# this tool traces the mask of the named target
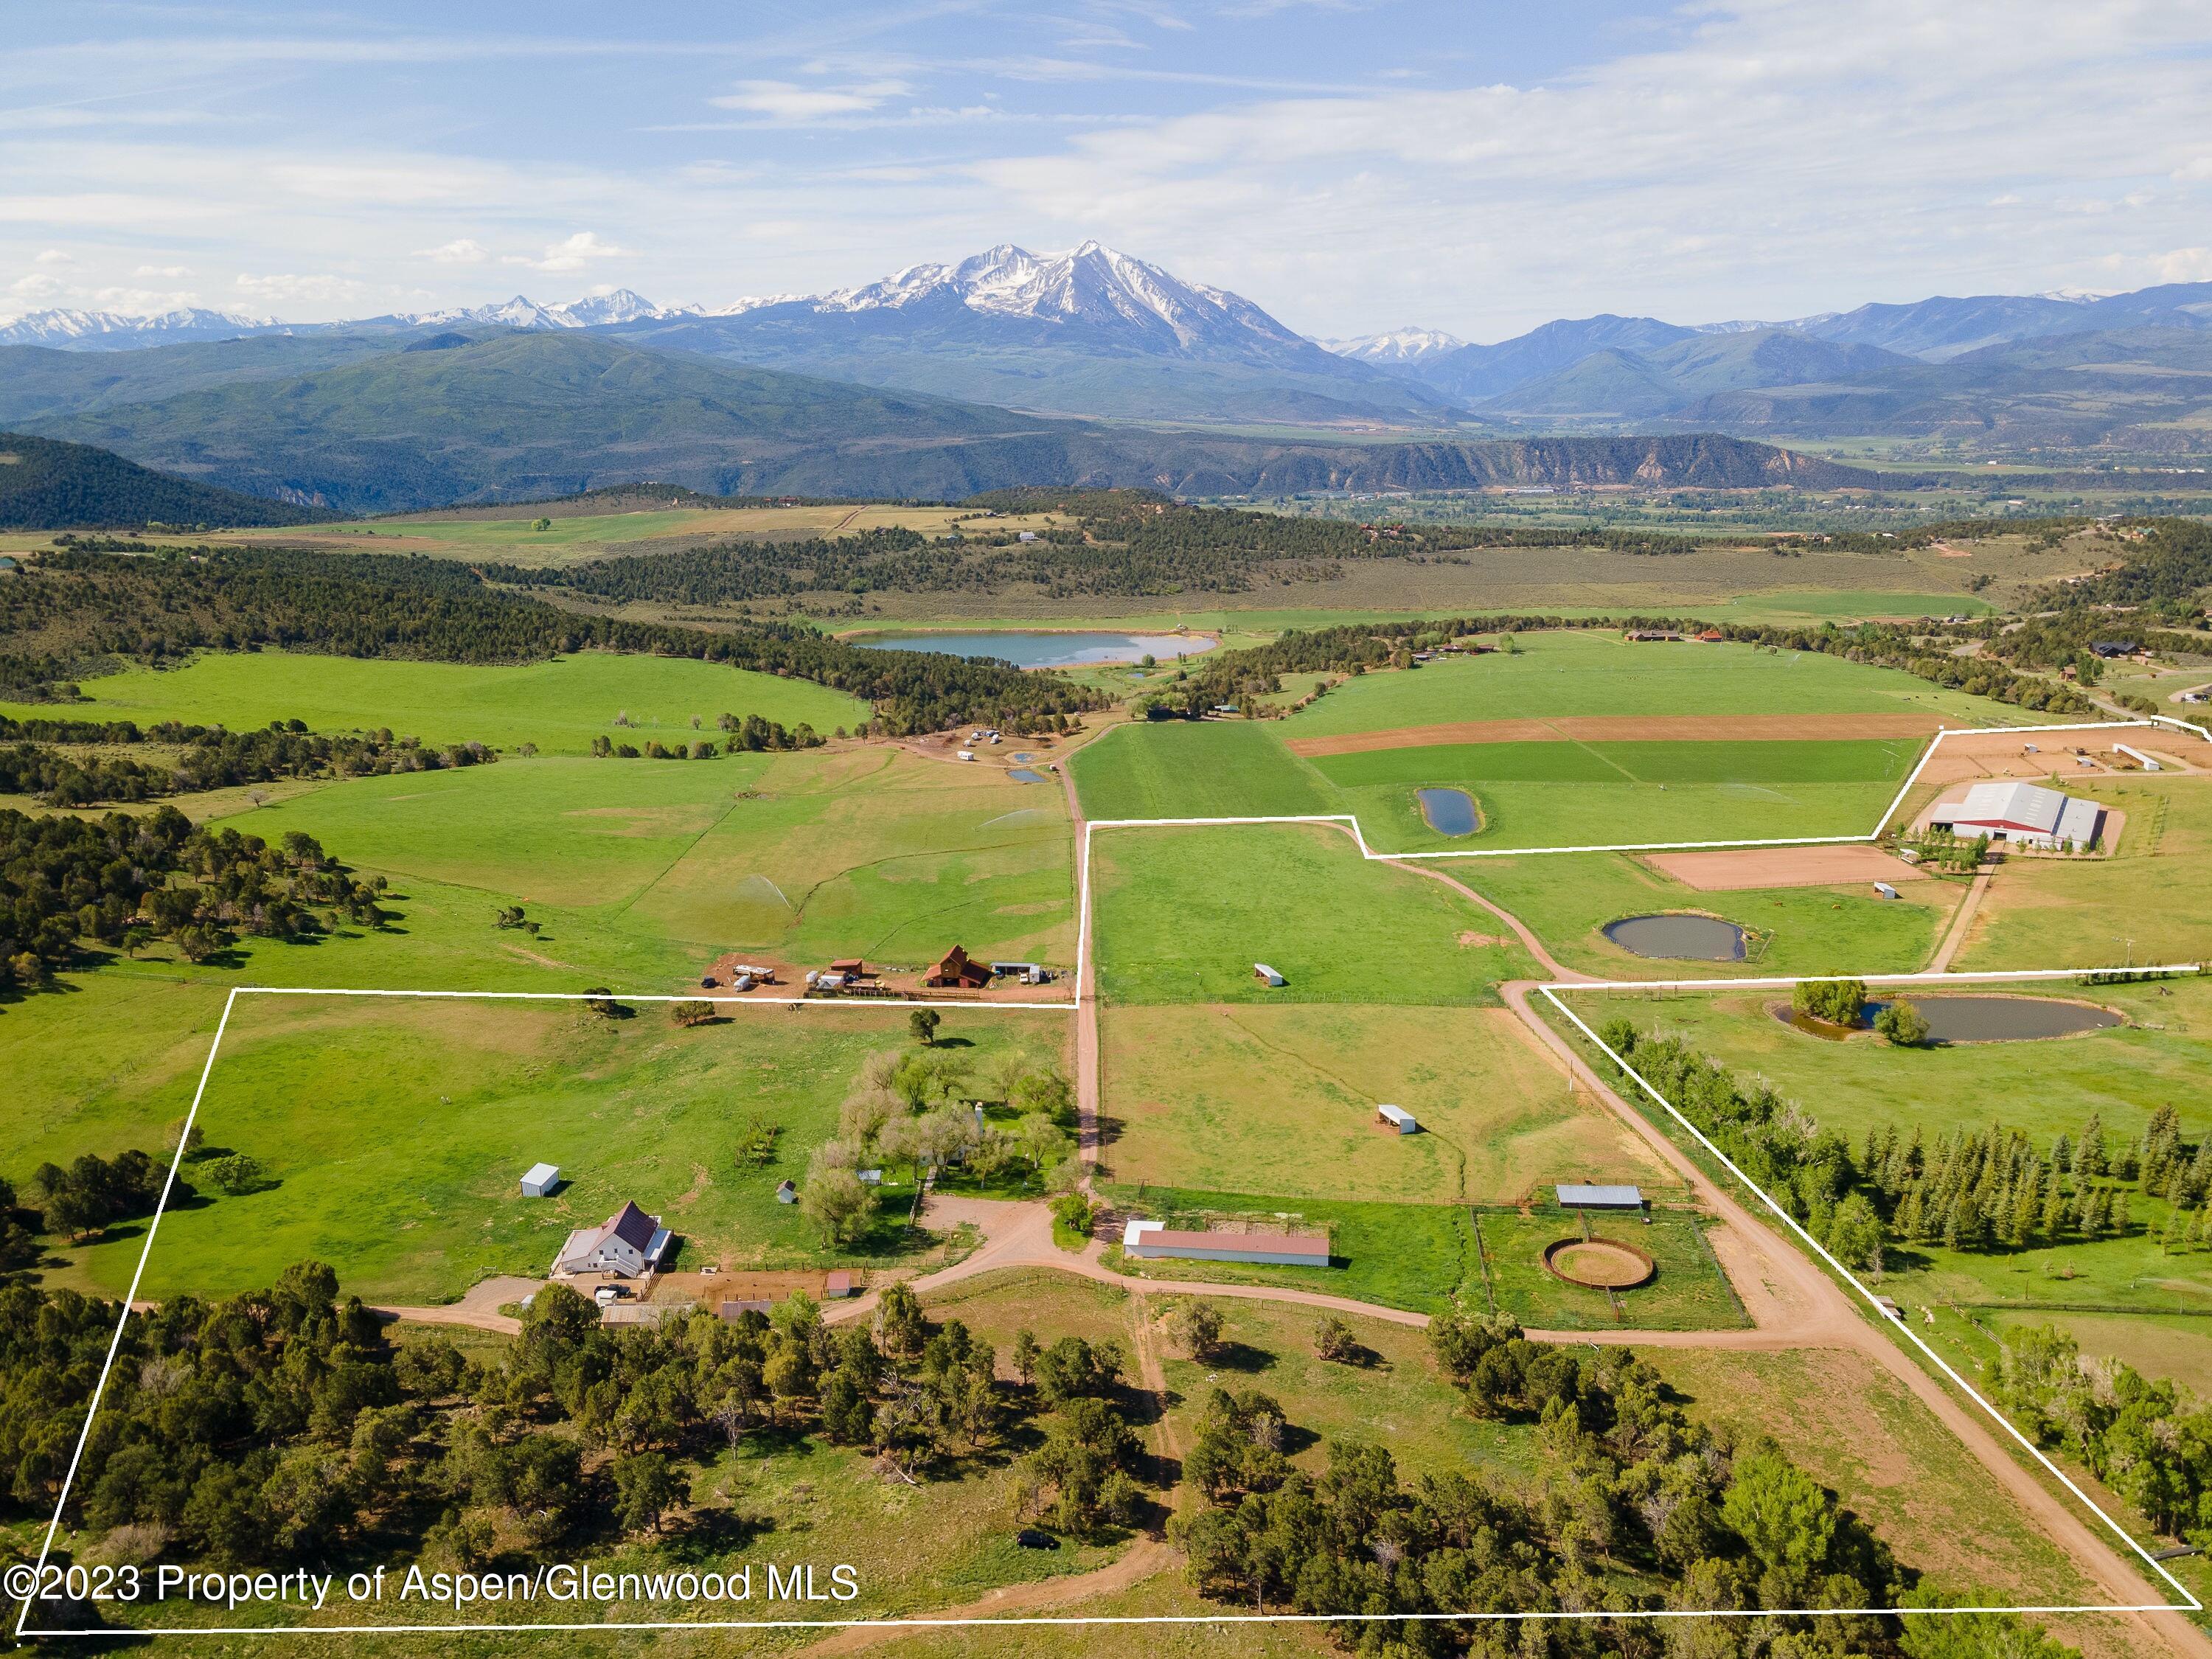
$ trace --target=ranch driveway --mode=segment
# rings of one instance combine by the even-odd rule
[[[468,1327],[505,1334],[519,1334],[522,1327],[518,1320],[498,1311],[504,1304],[518,1302],[542,1288],[542,1280],[516,1276],[498,1276],[480,1281],[455,1303],[434,1306],[374,1305],[369,1311],[394,1320],[422,1324]]]

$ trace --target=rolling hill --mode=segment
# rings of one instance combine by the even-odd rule
[[[137,529],[151,523],[214,528],[295,525],[321,516],[289,505],[163,475],[97,447],[0,431],[0,530]]]
[[[471,499],[524,499],[653,477],[727,494],[740,488],[748,470],[827,447],[869,441],[902,447],[984,436],[1016,439],[1048,431],[1048,422],[1004,412],[636,348],[574,331],[512,333],[429,352],[398,349],[301,374],[235,380],[141,403],[103,403],[84,412],[21,422],[49,435],[110,447],[147,464],[241,490],[349,511],[400,510]]]

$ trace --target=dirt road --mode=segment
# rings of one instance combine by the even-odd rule
[[[520,1334],[520,1321],[498,1311],[503,1304],[518,1302],[542,1288],[542,1281],[517,1276],[498,1276],[481,1281],[453,1304],[427,1306],[386,1305],[372,1307],[370,1311],[396,1320],[421,1324],[465,1327],[511,1335]]]
[[[1960,903],[1927,971],[1937,973],[1948,972],[1951,963],[1968,938],[1973,920],[1994,878],[1994,870],[1984,870],[1971,877],[1968,890]]]

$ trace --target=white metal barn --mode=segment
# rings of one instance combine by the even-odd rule
[[[1419,1125],[1413,1115],[1398,1105],[1384,1103],[1377,1105],[1376,1113],[1378,1121],[1402,1135],[1419,1133]]]
[[[559,1185],[560,1176],[558,1167],[544,1162],[534,1164],[520,1178],[520,1189],[523,1195],[528,1197],[546,1197]]]
[[[2073,843],[2088,846],[2099,837],[2104,811],[2094,803],[2070,797],[2048,787],[2020,781],[1990,781],[1972,785],[1960,803],[1939,805],[1930,811],[1930,827],[1969,837],[1987,834],[1993,840],[2046,848]]]

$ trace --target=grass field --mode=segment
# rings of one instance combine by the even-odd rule
[[[1111,1007],[1102,1019],[1102,1088],[1107,1172],[1115,1182],[1178,1184],[1265,1194],[1431,1203],[1516,1201],[1545,1182],[1579,1178],[1667,1185],[1667,1178],[1643,1144],[1585,1096],[1567,1100],[1563,1072],[1504,1008],[1206,1005]],[[1403,1137],[1376,1126],[1375,1105],[1388,1101],[1414,1113],[1425,1133]]]
[[[1313,815],[1346,810],[1319,775],[1281,747],[1269,723],[1235,721],[1170,722],[1110,730],[1077,751],[1071,763],[1087,817],[1101,820],[1206,817]]]
[[[1651,1211],[1649,1225],[1633,1218],[1593,1217],[1590,1230],[1596,1237],[1623,1239],[1654,1257],[1657,1275],[1646,1285],[1617,1293],[1618,1313],[1603,1291],[1564,1282],[1545,1268],[1541,1255],[1549,1244],[1583,1234],[1577,1217],[1546,1203],[1528,1212],[1484,1207],[1474,1215],[1481,1248],[1480,1290],[1493,1310],[1511,1314],[1530,1329],[1588,1330],[1621,1326],[1648,1329],[1723,1329],[1747,1328],[1749,1322],[1700,1233],[1705,1222],[1692,1212],[1661,1208]]]
[[[1089,817],[1132,818],[1353,813],[1377,850],[1459,850],[1860,835],[1871,831],[1924,746],[1923,738],[1883,738],[1802,741],[1690,740],[1481,742],[1392,748],[1302,759],[1285,746],[1300,739],[1399,731],[1466,721],[1555,717],[1826,714],[1939,716],[1963,724],[2019,723],[2018,710],[1934,688],[1907,675],[1811,653],[1766,653],[1750,647],[1631,645],[1609,634],[1559,633],[1523,635],[1521,652],[1436,662],[1416,670],[1357,676],[1281,721],[1156,722],[1111,732],[1077,753],[1073,767]],[[1472,836],[1444,836],[1426,825],[1415,792],[1428,786],[1465,788],[1480,804],[1482,824]]]
[[[1109,1002],[1462,1004],[1493,999],[1497,981],[1533,975],[1534,964],[1492,915],[1441,884],[1411,871],[1363,860],[1350,837],[1322,826],[1272,825],[1099,831],[1093,837],[1093,897],[1100,993]],[[1265,961],[1285,975],[1287,986],[1270,990],[1253,977],[1254,963]]]
[[[528,741],[547,754],[587,754],[594,735],[641,746],[648,736],[669,744],[720,737],[714,722],[721,714],[753,714],[791,726],[806,721],[824,736],[870,718],[866,702],[815,684],[684,659],[593,652],[522,666],[471,665],[269,652],[203,654],[176,669],[132,668],[81,683],[89,702],[70,708],[73,718],[154,722],[170,720],[244,729],[294,718],[325,732],[385,728],[438,744],[476,739],[506,750]],[[0,713],[20,718],[51,717],[52,707],[0,703]]]
[[[1273,1285],[1310,1290],[1431,1314],[1449,1310],[1462,1291],[1480,1301],[1481,1278],[1467,1208],[1455,1205],[1358,1202],[1319,1199],[1278,1198],[1168,1187],[1115,1185],[1109,1191],[1109,1200],[1135,1213],[1201,1229],[1214,1217],[1253,1217],[1290,1221],[1304,1229],[1330,1232],[1334,1261],[1329,1269],[1177,1260],[1143,1261],[1123,1257],[1117,1245],[1108,1253],[1109,1263],[1132,1278]]]
[[[1453,875],[1516,915],[1567,965],[1608,979],[1641,979],[1917,970],[1926,965],[1964,892],[1964,883],[1934,881],[1899,883],[1898,900],[1881,900],[1866,886],[1723,890],[1695,890],[1626,854],[1590,854],[1457,861]],[[1744,963],[1686,963],[1635,956],[1604,937],[1601,928],[1621,918],[1658,911],[1695,911],[1730,920],[1762,942]]]
[[[1381,1320],[1344,1316],[1364,1353],[1357,1364],[1322,1360],[1314,1352],[1316,1310],[1221,1297],[1210,1301],[1223,1320],[1223,1347],[1202,1364],[1186,1358],[1164,1338],[1167,1382],[1179,1402],[1170,1416],[1188,1445],[1207,1396],[1217,1386],[1236,1392],[1256,1389],[1280,1403],[1291,1431],[1284,1449],[1294,1465],[1318,1478],[1327,1468],[1328,1441],[1362,1441],[1388,1445],[1402,1480],[1478,1470],[1516,1480],[1534,1474],[1539,1462],[1533,1425],[1476,1419],[1467,1413],[1461,1394],[1437,1370],[1422,1331]],[[1153,1305],[1164,1316],[1174,1301],[1155,1297]]]
[[[1944,690],[1911,676],[1818,653],[1774,652],[1738,644],[1629,643],[1613,634],[1577,630],[1517,635],[1518,652],[1437,661],[1411,672],[1362,675],[1284,722],[1286,739],[1486,720],[1548,717],[1844,713],[1939,713],[1970,724],[2034,723],[2010,707]]]
[[[584,911],[603,926],[676,946],[700,963],[732,948],[806,960],[852,953],[918,963],[959,941],[974,951],[1073,963],[1073,850],[1063,793],[1012,781],[994,769],[955,767],[882,747],[679,763],[562,758],[508,759],[491,767],[351,781],[284,800],[248,815],[241,825],[268,838],[301,829],[363,867],[480,890],[491,907],[511,899]]]
[[[1954,966],[1962,969],[2191,962],[2212,959],[2212,779],[2179,776],[2157,779],[2137,775],[2125,779],[2068,780],[2069,792],[2127,813],[2127,824],[2112,858],[2075,862],[2018,858],[1999,872]]]
[[[575,1005],[253,998],[234,1012],[198,1118],[209,1142],[258,1158],[277,1184],[264,1191],[182,1206],[166,1215],[144,1283],[147,1296],[227,1295],[269,1284],[287,1263],[312,1257],[331,1262],[349,1287],[375,1301],[418,1303],[450,1299],[490,1273],[541,1274],[569,1229],[597,1223],[630,1198],[685,1238],[680,1266],[787,1267],[894,1259],[910,1250],[898,1191],[888,1191],[875,1229],[849,1250],[824,1251],[811,1224],[774,1196],[779,1181],[803,1176],[811,1147],[836,1133],[838,1107],[866,1054],[909,1042],[901,1011],[759,1008],[708,1026],[678,1031],[655,1006],[611,1021]],[[1058,1013],[947,1013],[945,1033],[975,1060],[1011,1044],[1057,1056],[1067,1033]],[[135,1230],[80,1253],[72,1277],[112,1294],[126,1283],[142,1242]],[[782,1126],[771,1164],[739,1169],[732,1155],[742,1129],[754,1121]],[[540,1159],[559,1164],[568,1183],[550,1200],[520,1197],[519,1172]]]

